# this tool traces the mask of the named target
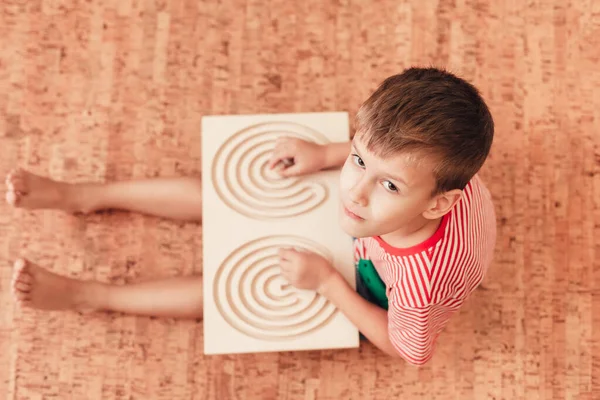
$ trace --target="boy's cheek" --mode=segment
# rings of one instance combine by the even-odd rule
[[[378,196],[372,196],[369,208],[371,212],[369,222],[378,226],[385,227],[392,225],[394,226],[402,223],[405,217],[402,209],[403,207],[396,202],[390,202],[389,199],[383,199]]]
[[[345,164],[340,173],[339,187],[341,198],[343,199],[347,198],[348,193],[358,179],[358,177],[356,173],[352,171],[351,167]]]
[[[339,184],[340,190],[345,190],[347,185],[348,177],[348,170],[346,165],[344,165],[340,171]]]

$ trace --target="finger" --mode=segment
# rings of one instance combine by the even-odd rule
[[[283,261],[291,261],[295,256],[295,250],[292,248],[280,248],[278,252],[278,254]]]
[[[288,162],[283,160],[293,160],[293,154],[290,152],[286,150],[274,150],[269,161],[268,165],[271,170],[275,167],[281,162],[287,163]]]
[[[282,153],[289,152],[292,148],[289,138],[281,138],[277,140],[273,149],[274,152],[284,152]]]
[[[295,164],[293,158],[282,158],[275,164],[274,168],[277,173],[282,176],[285,172],[285,171]]]
[[[283,262],[285,263],[279,263],[280,271],[281,275],[283,276],[287,276],[291,270],[291,264]]]
[[[289,277],[286,273],[282,273],[282,275],[281,276],[284,282],[282,282],[282,288],[285,287],[287,287],[291,285],[291,282]]]
[[[282,266],[286,266],[291,262],[289,258],[285,255],[281,254],[279,254],[279,260],[278,260],[280,265]]]
[[[295,147],[294,145],[296,141],[296,138],[288,136],[284,136],[277,139],[275,148],[283,150],[290,149],[291,149]]]
[[[279,171],[280,175],[284,176],[285,177],[290,177],[302,175],[304,173],[303,170],[302,166],[297,164],[293,165]]]
[[[275,150],[274,150],[268,162],[268,167],[269,169],[273,169],[279,162],[282,158],[282,157],[281,153]]]
[[[291,269],[286,269],[282,268],[280,273],[283,278],[285,278],[285,280],[290,281],[291,278],[293,274],[293,270],[290,268]]]
[[[280,259],[281,264],[282,263],[286,261],[288,261],[288,249],[284,248],[280,248],[278,251],[278,255]]]
[[[277,140],[273,150],[273,154],[269,163],[269,167],[272,169],[279,163],[283,162],[285,167],[289,166],[293,164],[293,159],[296,152],[296,146],[294,145],[295,139],[288,137],[284,137]]]
[[[276,150],[280,151],[284,151],[287,149],[289,149],[289,139],[287,138],[281,138],[277,140],[275,147]]]

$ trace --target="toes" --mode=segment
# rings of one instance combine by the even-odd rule
[[[19,258],[15,261],[14,266],[15,273],[16,272],[20,272],[24,269],[27,264],[26,260],[23,258]]]
[[[5,198],[7,203],[13,206],[17,206],[19,202],[21,195],[21,193],[10,190],[11,191],[6,192],[6,194]]]
[[[27,306],[31,301],[30,294],[25,292],[15,292],[14,296],[18,303],[22,306]]]
[[[12,191],[17,192],[24,192],[26,188],[25,185],[25,180],[24,171],[21,169],[15,169],[8,174],[6,180],[6,184],[8,188]]]
[[[6,176],[6,177],[5,181],[6,185],[10,185],[14,176],[16,175],[17,171],[17,169],[12,169]]]
[[[14,272],[13,277],[12,288],[13,294],[16,300],[22,305],[27,305],[30,300],[30,294],[32,286],[33,279],[29,272],[27,268],[27,261],[24,259],[17,259],[14,264]]]
[[[29,293],[31,290],[31,284],[29,283],[24,282],[20,281],[16,281],[13,286],[13,291],[14,289],[15,293],[19,292],[24,293]]]
[[[25,264],[21,261],[17,261],[15,264],[15,270],[13,275],[12,286],[13,292],[17,295],[20,293],[26,293],[30,292],[33,281],[32,277],[25,269]]]
[[[16,275],[15,276],[15,280],[14,278],[15,283],[18,282],[29,284],[32,284],[33,282],[33,278],[31,274],[27,272],[27,273],[23,271]]]
[[[13,275],[13,283],[19,282],[30,283],[32,282],[32,278],[27,268],[27,261],[21,258],[16,260],[14,264]]]
[[[18,300],[25,301],[23,300],[28,300],[30,297],[31,290],[31,286],[29,284],[25,284],[20,282],[17,282],[12,284],[12,292],[14,297]]]

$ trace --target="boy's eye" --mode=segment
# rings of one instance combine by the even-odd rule
[[[358,155],[354,154],[353,153],[353,158],[355,163],[361,167],[364,167],[364,163],[363,161]]]
[[[392,191],[397,192],[397,188],[394,184],[389,181],[385,181],[387,182],[384,182],[384,186],[389,190]]]

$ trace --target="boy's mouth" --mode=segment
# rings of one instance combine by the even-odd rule
[[[351,211],[345,206],[343,206],[344,210],[344,213],[349,217],[355,220],[360,221],[364,220],[364,218],[363,218]]]

